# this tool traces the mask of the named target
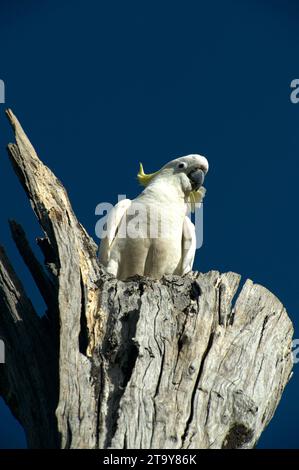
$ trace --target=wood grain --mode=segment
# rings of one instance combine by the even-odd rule
[[[41,162],[14,114],[8,109],[7,115],[15,133],[16,143],[8,146],[11,162],[44,232],[44,238],[38,242],[45,256],[45,267],[35,258],[21,227],[14,222],[10,225],[16,244],[47,304],[47,315],[40,317],[34,310],[3,249],[0,253],[0,335],[6,346],[6,365],[1,365],[0,392],[25,430],[29,447],[94,448],[252,448],[271,419],[291,374],[292,364],[291,344],[293,331],[292,324],[281,302],[264,287],[247,280],[235,300],[240,281],[239,274],[213,271],[204,274],[195,272],[182,277],[168,276],[156,281],[138,277],[122,282],[107,274],[97,260],[97,246],[76,218],[65,190],[54,174]]]

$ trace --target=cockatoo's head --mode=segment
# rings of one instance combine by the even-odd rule
[[[150,174],[145,174],[143,168],[142,164],[140,164],[140,169],[138,175],[138,179],[141,184],[146,187],[158,179],[167,178],[169,182],[179,187],[182,191],[186,198],[186,202],[191,203],[194,210],[194,203],[201,202],[205,194],[205,189],[203,185],[204,180],[209,168],[208,160],[203,156],[195,154],[181,157],[173,160],[166,164],[157,172]]]

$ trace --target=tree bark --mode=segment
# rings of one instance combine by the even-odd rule
[[[138,277],[122,282],[109,275],[97,261],[97,246],[76,218],[65,190],[53,173],[41,162],[13,113],[8,109],[7,115],[15,133],[16,143],[8,146],[10,160],[44,232],[44,238],[37,241],[44,255],[44,267],[35,257],[22,228],[16,222],[11,222],[12,234],[18,249],[29,269],[47,305],[46,315],[39,316],[34,309],[2,248],[0,252],[0,335],[5,342],[6,363],[1,365],[0,393],[25,430],[29,447],[40,448],[252,448],[271,419],[291,374],[292,364],[291,344],[293,327],[285,309],[278,299],[265,288],[247,279],[235,301],[240,281],[239,274],[212,271],[205,274],[194,272],[183,277],[166,276],[160,282]]]

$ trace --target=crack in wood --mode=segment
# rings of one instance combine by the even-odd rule
[[[0,332],[6,344],[6,364],[1,366],[0,393],[25,429],[29,448],[168,448],[253,448],[273,415],[291,374],[292,366],[291,344],[293,331],[292,324],[280,301],[266,289],[248,280],[241,286],[239,274],[230,272],[221,274],[217,271],[189,273],[185,276],[165,276],[160,282],[136,276],[124,282],[116,280],[98,263],[95,243],[76,218],[65,190],[57,178],[40,160],[15,116],[9,109],[7,115],[15,133],[16,143],[8,146],[10,160],[17,176],[23,186],[45,235],[38,243],[44,255],[45,269],[35,258],[20,226],[13,225],[12,230],[18,247],[55,320],[51,322],[47,317],[39,318],[6,256],[0,247]]]

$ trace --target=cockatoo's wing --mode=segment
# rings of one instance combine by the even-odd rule
[[[107,230],[106,235],[101,241],[99,251],[99,261],[107,268],[110,259],[111,249],[116,236],[123,217],[128,209],[131,205],[132,201],[128,199],[123,199],[115,205],[108,215],[107,222]]]
[[[192,270],[193,265],[195,256],[196,248],[196,239],[195,226],[187,215],[185,217],[183,225],[182,242],[182,250],[181,271],[181,275],[186,274]]]

